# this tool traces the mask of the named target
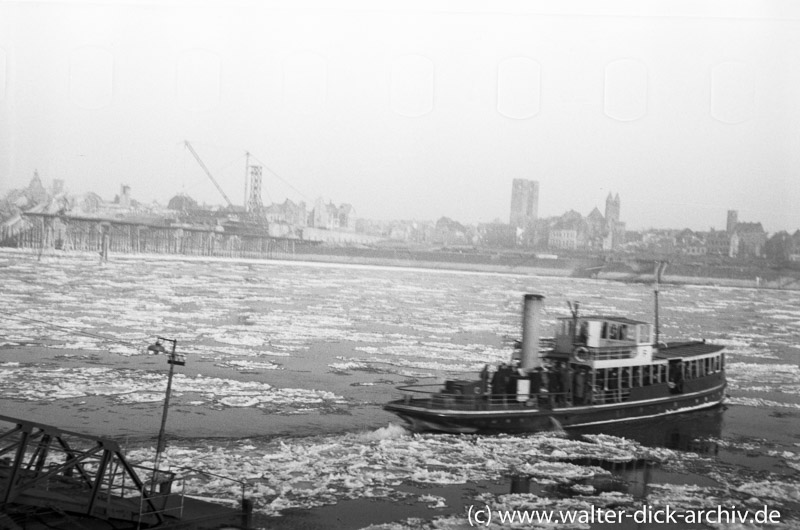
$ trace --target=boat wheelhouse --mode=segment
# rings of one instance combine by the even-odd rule
[[[406,393],[402,399],[388,403],[384,408],[407,420],[414,429],[453,432],[526,432],[550,429],[554,426],[575,427],[641,419],[712,407],[723,402],[726,384],[723,346],[710,344],[704,341],[658,342],[657,328],[649,323],[618,316],[594,315],[580,316],[575,308],[573,316],[559,319],[552,347],[540,351],[539,313],[543,304],[542,295],[525,295],[523,310],[523,340],[509,363],[500,365],[491,375],[487,365],[476,380],[447,381],[443,388],[432,389],[430,385],[413,385],[400,388]]]

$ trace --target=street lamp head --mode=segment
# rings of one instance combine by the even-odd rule
[[[153,352],[156,354],[165,353],[167,353],[167,351],[162,344],[160,340],[158,340],[153,344],[149,345],[147,348],[148,351]]]

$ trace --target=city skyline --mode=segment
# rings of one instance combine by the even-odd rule
[[[613,189],[625,197],[623,216],[630,230],[684,226],[695,230],[724,229],[726,211],[736,209],[743,220],[762,222],[768,232],[800,228],[800,187],[795,184],[800,164],[796,130],[800,109],[791,94],[800,92],[800,74],[784,65],[800,62],[800,36],[783,22],[800,18],[796,8],[777,3],[769,18],[757,9],[733,11],[685,7],[681,17],[657,8],[619,7],[610,15],[504,3],[507,13],[483,7],[411,7],[304,9],[260,7],[250,1],[228,6],[213,1],[201,7],[38,3],[0,5],[0,193],[25,186],[36,169],[45,182],[62,178],[74,194],[91,190],[111,198],[124,183],[145,203],[185,192],[200,202],[225,203],[182,144],[189,139],[235,205],[244,202],[245,150],[264,168],[264,202],[329,199],[353,204],[359,218],[380,219],[448,217],[472,224],[508,218],[509,181],[520,178],[540,182],[539,217],[551,217],[573,208],[586,216]]]
[[[392,219],[379,219],[357,218],[363,221],[388,224],[405,223],[434,225],[443,220],[449,220],[473,229],[489,225],[503,225],[517,229],[517,238],[529,230],[533,230],[527,234],[533,238],[537,222],[542,221],[548,224],[575,221],[575,215],[591,224],[600,221],[612,236],[607,243],[613,247],[618,239],[623,240],[627,224],[621,217],[621,200],[618,193],[609,192],[605,202],[605,214],[600,213],[599,207],[595,206],[590,213],[585,215],[570,208],[556,215],[539,218],[535,213],[538,208],[538,182],[521,179],[513,179],[511,190],[510,224],[499,218],[486,222],[462,223],[457,219],[440,216],[435,219],[411,219],[407,217]],[[14,192],[23,192],[26,197],[44,196],[46,200],[40,204],[47,204],[56,199],[48,208],[52,210],[59,202],[58,196],[69,199],[64,204],[71,204],[64,213],[68,216],[76,214],[71,208],[82,209],[81,203],[96,205],[102,203],[117,208],[115,216],[121,216],[126,209],[135,215],[155,211],[162,212],[167,209],[182,210],[188,206],[211,213],[218,210],[225,211],[226,206],[222,204],[201,204],[188,195],[181,193],[171,197],[167,203],[156,201],[149,203],[140,201],[132,195],[130,186],[123,184],[113,199],[104,198],[91,191],[81,195],[70,194],[63,180],[55,180],[46,184],[36,172],[27,187],[14,190],[8,195],[0,195],[0,200],[6,198],[13,209]],[[338,206],[332,201],[319,197],[309,205],[300,200],[296,205],[291,199],[263,204],[252,188],[254,181],[258,181],[262,170],[261,166],[249,166],[250,184],[247,207],[234,205],[230,213],[259,211],[258,215],[270,222],[286,222],[287,208],[291,211],[290,217],[298,215],[299,210],[310,214],[308,221],[288,221],[289,223],[334,229],[325,219],[331,214],[319,211],[324,210],[336,211],[336,216],[343,212],[348,221],[348,231],[355,231],[355,210],[351,204],[342,201]],[[763,230],[760,220],[738,220],[738,210],[727,210],[726,215],[726,225],[722,230],[712,227],[707,230],[678,226],[637,229],[629,231],[643,233],[664,231],[681,232],[689,231],[699,234],[706,232],[731,234],[739,227],[758,228],[758,232],[768,235],[796,232],[800,233],[800,229],[783,229],[772,232]],[[526,242],[517,241],[524,246],[535,245],[532,239]]]

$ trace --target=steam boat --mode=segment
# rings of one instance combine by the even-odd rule
[[[572,427],[581,427],[650,418],[714,407],[722,403],[726,386],[724,347],[703,341],[659,342],[656,302],[656,325],[617,316],[579,315],[575,304],[571,317],[560,318],[554,339],[549,347],[540,349],[540,314],[544,299],[542,295],[526,294],[524,298],[522,343],[509,363],[500,365],[491,373],[487,364],[475,380],[447,380],[444,387],[432,388],[430,384],[400,387],[405,397],[385,404],[384,408],[406,420],[413,429],[461,433],[485,432],[521,433]]]

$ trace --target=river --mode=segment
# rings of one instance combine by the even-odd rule
[[[591,506],[636,511],[644,506],[669,504],[683,510],[736,506],[753,511],[764,507],[781,512],[781,522],[769,528],[794,528],[800,525],[800,374],[797,345],[800,334],[800,297],[790,291],[689,286],[662,286],[660,296],[661,339],[702,338],[727,346],[728,401],[724,408],[658,422],[610,427],[601,432],[518,436],[458,436],[408,433],[381,405],[397,395],[395,386],[413,382],[437,382],[479,371],[484,364],[508,360],[513,339],[519,338],[523,293],[545,295],[544,329],[552,330],[557,317],[570,315],[566,301],[580,301],[582,312],[621,315],[652,322],[652,287],[597,280],[281,261],[213,260],[126,256],[102,264],[90,257],[5,254],[0,270],[0,308],[5,320],[0,337],[0,406],[3,414],[122,440],[132,461],[152,461],[166,384],[167,360],[146,350],[159,336],[177,340],[177,351],[187,354],[186,366],[177,366],[168,424],[167,464],[176,468],[189,465],[246,481],[261,525],[272,528],[465,528],[469,508],[576,511]],[[188,486],[199,494],[235,499],[239,489],[221,481],[197,479]],[[670,528],[627,521],[623,528]],[[566,522],[554,528],[587,528]]]

